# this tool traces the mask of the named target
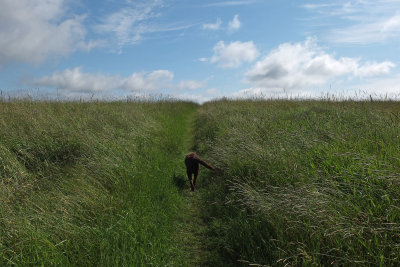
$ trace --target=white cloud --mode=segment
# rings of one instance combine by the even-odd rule
[[[322,37],[331,42],[340,43],[359,44],[382,43],[387,42],[393,39],[400,38],[400,1],[394,0],[382,0],[378,1],[372,0],[339,0],[334,3],[311,4],[303,5],[303,7],[314,13],[318,14],[313,20],[323,20],[325,24],[330,19],[329,28],[323,32],[327,33]]]
[[[301,7],[311,10],[318,10],[322,8],[331,8],[337,6],[336,4],[305,4]]]
[[[257,1],[246,0],[248,1],[231,1],[217,2],[210,4],[204,5],[207,7],[224,7],[231,6],[244,5],[248,5],[253,4]]]
[[[241,25],[241,23],[239,19],[239,15],[237,13],[230,22],[229,20],[226,30],[230,33],[231,33],[240,29]],[[207,23],[202,25],[202,28],[206,30],[220,30],[222,25],[222,20],[219,18],[218,17],[215,23]]]
[[[291,90],[326,84],[332,79],[340,76],[349,77],[370,77],[389,73],[395,64],[388,61],[378,63],[374,62],[369,62],[361,64],[359,59],[344,57],[336,59],[333,55],[327,53],[317,45],[315,40],[311,39],[307,39],[304,43],[287,43],[281,44],[278,48],[273,50],[266,56],[255,64],[246,74],[246,81],[254,87],[259,88],[285,88]]]
[[[158,15],[154,13],[154,9],[162,4],[162,1],[158,0],[152,0],[154,1],[143,2],[139,2],[135,4],[131,4],[128,6],[116,12],[111,14],[104,18],[103,22],[95,27],[96,31],[99,33],[107,35],[111,34],[115,36],[118,45],[121,46],[128,44],[133,44],[137,42],[142,38],[142,34],[148,31],[148,25],[145,24],[146,21]]]
[[[140,0],[136,1],[125,1],[125,6],[119,10],[104,17],[101,22],[93,27],[97,34],[106,36],[108,41],[108,46],[114,51],[121,53],[124,46],[132,45],[136,44],[151,34],[164,32],[179,31],[187,29],[199,24],[185,24],[172,22],[166,24],[165,21],[159,22],[161,21],[157,19],[162,17],[161,8],[164,8],[163,0]]]
[[[363,91],[359,93],[365,97],[369,95],[372,95],[378,98],[384,99],[386,97],[394,99],[400,100],[400,86],[399,88],[400,80],[400,73],[391,77],[385,78],[372,78],[359,84],[356,88],[362,88]]]
[[[185,80],[180,82],[176,85],[176,89],[181,90],[195,90],[204,87],[207,82],[208,81],[201,81],[189,80]]]
[[[118,46],[121,47],[128,44],[134,44],[142,39],[142,35],[150,31],[151,26],[148,24],[148,20],[159,15],[154,10],[158,7],[162,6],[162,0],[153,0],[151,1],[138,1],[134,3],[130,3],[125,7],[114,13],[110,14],[103,19],[102,23],[96,26],[95,29],[99,34],[110,35],[114,35]]]
[[[378,76],[382,74],[386,74],[390,72],[393,67],[395,67],[394,63],[387,61],[385,61],[380,63],[372,62],[368,62],[361,66],[357,66],[353,71],[355,76],[361,77]]]
[[[239,42],[241,41],[232,42],[226,46],[222,40],[215,45],[213,49],[214,53],[210,61],[212,63],[217,63],[223,68],[236,68],[240,66],[244,62],[252,62],[258,57],[259,53],[256,47],[252,41],[246,42]]]
[[[215,23],[213,23],[203,24],[202,27],[203,29],[214,30],[219,30],[222,23],[222,20],[219,18],[218,17]]]
[[[90,73],[84,72],[82,67],[78,67],[71,69],[67,69],[62,72],[56,72],[51,75],[25,82],[26,84],[41,87],[58,88],[61,92],[70,94],[89,93],[101,93],[112,92],[116,90],[121,90],[127,92],[151,92],[155,93],[164,90],[173,90],[188,91],[200,88],[205,87],[207,80],[202,81],[188,80],[184,80],[177,83],[173,83],[174,75],[171,71],[165,70],[157,70],[150,72],[136,72],[127,77],[122,77],[118,75],[111,75],[100,73]]]
[[[233,19],[233,20],[229,22],[228,27],[228,31],[231,32],[238,30],[241,26],[241,22],[240,22],[238,14],[236,14]]]
[[[157,91],[169,87],[169,83],[173,80],[173,73],[167,70],[157,70],[150,73],[134,73],[127,78],[122,78],[120,82],[121,84],[118,88],[130,91]]]
[[[193,101],[201,104],[207,101],[209,101],[213,99],[221,98],[223,95],[215,88],[210,88],[212,89],[207,89],[205,92],[199,93],[185,92],[176,94],[175,96],[176,98],[191,101]]]
[[[120,77],[118,76],[112,76],[100,74],[91,74],[82,72],[82,67],[78,67],[73,69],[67,69],[62,72],[56,72],[49,76],[45,76],[39,79],[29,82],[30,83],[36,86],[55,87],[61,90],[75,91],[90,92],[97,92],[110,90],[115,89],[121,84]]]
[[[62,0],[2,0],[0,11],[0,66],[10,62],[21,62],[38,64],[50,57],[57,56],[65,56],[77,50],[89,50],[99,44],[93,41],[87,44],[85,41],[86,33],[86,29],[83,23],[85,19],[84,15],[74,15],[67,12],[67,8],[66,1]]]
[[[357,23],[357,24],[347,27],[339,29],[335,29],[331,31],[328,37],[326,37],[329,41],[337,43],[352,43],[359,44],[376,43],[380,43],[388,41],[388,40],[396,37],[400,37],[400,13],[392,16],[383,18],[379,18],[378,21]]]

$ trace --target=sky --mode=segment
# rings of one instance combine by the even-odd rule
[[[271,98],[293,97],[300,98],[319,98],[328,95],[339,97],[362,98],[371,95],[375,98],[400,98],[400,0],[337,0],[333,1],[271,0],[223,1],[193,0],[31,0],[0,0],[0,95],[25,96],[65,99],[119,99],[148,96],[163,96],[191,100],[201,103],[218,98],[264,97]]]

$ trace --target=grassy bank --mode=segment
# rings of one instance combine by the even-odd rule
[[[203,220],[207,223],[207,247],[213,254],[208,259],[208,265],[223,266],[253,263],[275,265],[361,265],[384,266],[396,265],[400,259],[400,197],[400,105],[394,102],[265,101],[219,101],[204,104],[197,114],[195,130],[195,150],[220,170],[200,179]]]
[[[8,103],[0,103],[0,203],[0,265],[12,264],[23,265],[101,265],[182,265],[184,256],[178,245],[176,234],[179,229],[176,223],[184,199],[172,181],[176,172],[183,172],[182,159],[185,151],[184,139],[189,118],[197,108],[195,104],[180,102],[133,103],[56,103],[17,101]]]

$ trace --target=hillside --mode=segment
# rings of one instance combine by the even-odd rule
[[[192,103],[171,101],[147,102],[91,102],[87,103],[14,101],[0,103],[0,265],[62,265],[117,266],[121,265],[190,266],[284,265],[395,266],[399,259],[400,226],[399,196],[400,188],[400,105],[396,102],[358,102],[263,100],[232,101],[222,100],[198,105]],[[191,193],[182,159],[188,151],[196,151],[202,158],[216,167],[217,171],[201,170],[196,191]]]

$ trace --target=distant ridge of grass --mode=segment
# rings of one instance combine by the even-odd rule
[[[182,160],[185,148],[182,142],[189,117],[198,106],[192,103],[172,101],[113,103],[95,102],[83,103],[75,102],[19,101],[0,102],[0,203],[0,265],[49,265],[74,266],[183,265],[184,257],[176,239],[177,225],[183,198],[172,182],[173,174],[183,171]]]
[[[203,208],[203,218],[207,223],[207,245],[213,253],[208,260],[210,266],[232,266],[254,264],[261,264],[277,266],[287,265],[386,266],[396,266],[400,259],[400,197],[400,103],[392,101],[298,101],[276,100],[266,101],[258,100],[236,101],[222,100],[204,104],[198,111],[195,129],[195,150],[217,167],[218,171],[200,179]]]

